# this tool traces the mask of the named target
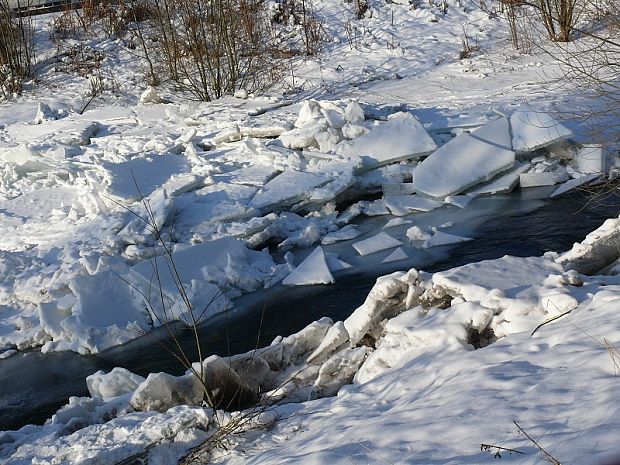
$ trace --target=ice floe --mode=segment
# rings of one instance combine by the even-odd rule
[[[518,153],[531,152],[542,147],[544,147],[572,136],[572,132],[553,118],[550,114],[536,110],[526,103],[524,103],[510,116],[510,124],[512,132],[512,146],[514,151]]]
[[[367,255],[402,245],[402,242],[396,239],[384,232],[381,232],[376,235],[355,243],[352,245],[360,255]]]
[[[442,200],[447,196],[459,193],[481,182],[489,180],[495,175],[512,167],[516,161],[514,152],[487,143],[468,135],[461,135],[440,148],[419,164],[414,171],[414,183],[416,190],[419,194]]]
[[[349,142],[344,142],[338,146],[336,153],[346,156],[361,156],[364,164],[364,168],[368,169],[382,165],[408,159],[415,159],[427,155],[436,149],[436,145],[423,126],[413,115],[406,113],[398,113],[391,116],[387,122],[380,122],[367,133]]]
[[[330,284],[335,282],[333,276],[331,275],[323,249],[319,246],[281,282],[286,285],[298,285],[321,284]]]

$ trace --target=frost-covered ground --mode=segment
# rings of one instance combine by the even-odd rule
[[[89,47],[106,52],[103,68],[113,70],[115,93],[107,92],[82,113],[89,81],[64,73],[63,62],[46,61],[39,82],[14,101],[0,104],[0,255],[0,358],[28,348],[94,353],[128,341],[169,320],[193,318],[166,269],[164,244],[169,248],[197,318],[227,309],[240,294],[275,285],[330,284],[342,270],[365,269],[410,258],[420,249],[468,242],[454,222],[429,225],[416,221],[416,213],[442,209],[465,209],[473,197],[508,192],[517,186],[556,185],[551,196],[599,179],[617,160],[579,142],[591,142],[574,122],[561,123],[553,108],[579,99],[577,93],[550,94],[543,79],[558,69],[545,55],[521,55],[510,51],[506,23],[466,2],[451,2],[444,16],[437,6],[371,3],[372,14],[356,21],[352,5],[326,0],[315,5],[330,41],[319,55],[301,60],[269,95],[236,94],[211,103],[190,102],[162,89],[146,89],[134,57],[113,40],[91,40]],[[620,292],[616,276],[585,276],[600,271],[612,251],[619,220],[613,220],[566,256],[506,258],[429,275],[413,270],[381,278],[362,307],[344,322],[320,321],[264,350],[227,360],[209,358],[203,363],[207,374],[230,376],[244,393],[262,392],[261,404],[278,403],[251,420],[249,430],[211,458],[219,463],[487,463],[498,449],[480,450],[481,443],[517,449],[525,455],[502,453],[502,460],[539,464],[542,456],[512,422],[516,422],[562,463],[599,463],[616,453],[619,424],[617,378],[620,332],[613,309]],[[113,463],[147,453],[151,463],[169,463],[214,430],[212,414],[200,408],[201,390],[192,374],[177,379],[161,374],[144,379],[120,369],[88,378],[92,398],[74,399],[46,424],[0,434],[0,460],[4,463]],[[464,32],[482,48],[470,58],[459,59]],[[52,55],[46,44],[49,17],[39,17],[39,53]],[[386,221],[370,230],[357,217],[383,215]],[[569,314],[530,333],[544,320],[569,310]],[[154,263],[162,270],[158,290],[153,290]],[[365,194],[376,194],[376,201],[357,201]]]

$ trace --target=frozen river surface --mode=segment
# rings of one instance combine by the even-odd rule
[[[277,287],[242,297],[229,315],[220,314],[209,320],[202,330],[203,353],[225,355],[245,352],[257,346],[267,346],[276,336],[291,334],[324,315],[342,321],[364,301],[377,276],[399,269],[414,267],[428,271],[437,271],[473,262],[501,257],[506,254],[518,256],[536,256],[550,250],[565,251],[609,217],[617,216],[620,198],[607,199],[606,204],[586,205],[589,200],[576,194],[553,200],[526,199],[518,192],[511,195],[493,199],[480,199],[480,205],[470,211],[480,212],[472,217],[467,234],[475,240],[453,247],[434,248],[407,263],[397,262],[396,267],[352,272],[338,276],[335,284],[328,286]],[[19,354],[0,361],[0,385],[4,388],[0,402],[0,430],[15,429],[29,423],[42,423],[73,395],[89,395],[84,378],[98,370],[108,371],[119,365],[141,375],[162,371],[178,374],[183,370],[173,357],[154,342],[158,336],[153,334],[95,355],[84,356],[71,352],[44,353],[34,352]],[[188,331],[184,344],[190,354],[193,348],[192,334]]]

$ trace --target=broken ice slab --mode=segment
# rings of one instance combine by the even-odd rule
[[[402,218],[398,217],[399,218],[393,218],[388,221],[383,227],[383,229],[385,229],[412,223],[412,221],[410,220],[406,220]]]
[[[310,168],[310,172],[326,175],[324,176],[330,180],[325,184],[314,188],[309,196],[309,201],[318,208],[320,204],[326,203],[332,200],[354,184],[356,180],[355,171],[361,166],[362,162],[359,157],[341,158],[335,156],[331,161],[319,163],[317,168],[314,166]]]
[[[0,160],[4,162],[19,165],[32,161],[37,160],[41,160],[41,155],[37,152],[29,147],[25,143],[17,146],[6,149],[0,148]]]
[[[149,158],[137,158],[122,163],[100,162],[105,171],[105,177],[108,183],[107,192],[113,198],[123,201],[134,201],[148,196],[157,188],[163,185],[174,175],[191,170],[186,158],[178,155],[162,155]]]
[[[349,156],[360,156],[363,161],[363,169],[372,169],[379,166],[408,159],[413,159],[427,155],[436,149],[436,144],[426,131],[420,122],[411,114],[402,112],[390,116],[387,122],[382,122],[373,127],[368,133],[353,140],[341,143],[336,150],[337,154]]]
[[[210,226],[222,222],[245,217],[253,211],[247,205],[258,189],[251,186],[223,183],[218,183],[213,185],[206,186],[189,195],[176,199],[175,204],[176,215],[175,220],[175,229],[190,229],[194,232],[200,233]]]
[[[117,124],[136,124],[137,122],[132,109],[116,105],[112,105],[88,110],[80,115],[71,115],[76,120],[80,120],[100,122],[113,122]]]
[[[331,253],[325,253],[327,263],[328,267],[331,272],[335,272],[351,268],[353,266],[348,263],[340,260],[338,254],[333,252]]]
[[[602,145],[592,144],[588,144],[581,147],[575,156],[575,165],[576,171],[585,174],[599,173],[604,173],[605,169],[604,162],[604,153]]]
[[[327,125],[321,121],[307,126],[293,129],[280,134],[279,139],[285,147],[292,149],[301,149],[313,147],[318,148],[318,143],[316,136],[323,132],[327,131]]]
[[[262,187],[278,173],[280,172],[274,168],[273,165],[251,165],[224,174],[212,176],[217,180],[221,179],[234,184],[239,184],[257,187]]]
[[[403,244],[401,241],[394,238],[385,232],[380,233],[367,239],[354,243],[353,246],[358,253],[363,256],[372,254],[384,250],[397,247]]]
[[[489,144],[494,145],[507,150],[512,150],[512,141],[510,129],[510,124],[508,118],[504,117],[501,117],[488,123],[474,131],[470,134],[471,136]]]
[[[520,187],[523,188],[554,185],[566,181],[568,177],[565,171],[560,171],[558,172],[549,172],[535,173],[533,172],[523,173],[519,175],[519,179]]]
[[[74,350],[86,353],[96,353],[112,346],[124,343],[137,337],[151,325],[151,319],[145,309],[143,299],[121,280],[117,273],[107,270],[93,275],[84,275],[73,278],[69,283],[69,287],[75,298],[75,304],[69,309],[61,308],[53,302],[40,306],[39,313],[42,327],[57,340],[71,341]]]
[[[386,197],[395,196],[410,195],[415,193],[414,183],[387,183],[382,185],[383,196]]]
[[[437,119],[428,125],[427,126],[428,132],[439,133],[448,133],[457,128],[466,129],[473,129],[484,125],[498,118],[497,116],[489,116],[485,115],[481,116],[474,116],[465,115],[457,117],[452,117]]]
[[[470,195],[456,195],[454,196],[449,196],[444,199],[444,202],[462,209],[466,208],[473,199]]]
[[[316,150],[309,149],[307,150],[303,150],[302,155],[304,159],[311,160],[327,160],[340,159],[337,155],[321,152]]]
[[[356,225],[350,224],[352,225],[347,225],[340,229],[336,231],[331,232],[324,236],[321,242],[324,245],[329,245],[335,243],[339,241],[350,240],[358,237],[361,233]]]
[[[446,245],[456,244],[473,240],[472,238],[464,237],[442,232],[443,231],[438,231],[421,245],[424,248],[428,248]]]
[[[517,185],[519,183],[520,175],[526,172],[530,167],[530,163],[525,163],[517,166],[504,174],[502,174],[491,180],[486,183],[478,185],[467,191],[467,195],[472,196],[490,195],[511,192]]]
[[[385,258],[383,259],[381,263],[390,263],[407,259],[409,258],[408,256],[401,247],[398,247]]]
[[[332,178],[323,173],[316,173],[306,172],[288,169],[270,181],[261,189],[256,194],[250,202],[250,207],[260,209],[276,208],[289,206],[299,202],[311,194],[312,189],[323,185],[332,180]]]
[[[301,285],[324,284],[330,284],[335,282],[327,264],[327,260],[322,248],[319,245],[315,250],[290,273],[282,282],[285,285]]]
[[[556,188],[550,196],[551,197],[556,197],[579,187],[595,181],[601,179],[602,175],[601,173],[590,173],[574,179],[565,182]]]
[[[87,145],[91,143],[91,138],[96,134],[100,127],[97,122],[89,121],[77,121],[71,118],[64,118],[60,120],[50,121],[46,121],[45,124],[35,125],[16,124],[7,126],[6,131],[14,141],[27,143],[42,142],[49,143],[54,142],[66,145]]]
[[[417,193],[433,198],[441,199],[464,191],[470,187],[490,179],[497,174],[513,166],[515,162],[515,153],[487,143],[468,135],[460,135],[436,151],[414,168],[414,183]]]
[[[444,206],[443,202],[438,201],[415,195],[394,195],[396,196],[391,196],[384,199],[385,204],[392,214],[396,216],[404,216],[416,211],[422,211],[426,212]]]
[[[547,113],[540,111],[533,110],[528,104],[524,103],[511,115],[510,120],[512,135],[512,142],[513,150],[518,153],[530,152],[555,143],[571,136],[572,132]]]
[[[241,137],[262,138],[274,138],[279,136],[292,128],[292,124],[284,123],[280,125],[262,126],[252,126],[248,127],[244,126],[240,127],[239,130]]]
[[[195,309],[208,312],[209,317],[216,311],[223,309],[223,305],[228,303],[224,295],[232,288],[249,291],[261,288],[272,280],[277,267],[268,252],[249,250],[243,241],[228,236],[213,241],[209,241],[174,252],[171,257],[158,257],[138,263],[131,268],[127,280],[147,296],[152,298],[154,303],[161,304],[160,291],[169,299],[165,304],[170,306],[169,311],[177,310],[179,314],[188,312],[179,296],[179,284],[182,284]],[[174,262],[178,275],[169,268],[170,259]]]

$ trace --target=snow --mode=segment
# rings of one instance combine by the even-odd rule
[[[490,179],[495,175],[512,167],[516,161],[514,152],[483,142],[468,135],[461,135],[440,148],[418,165],[414,171],[414,182],[416,190],[419,194],[439,199],[465,191],[466,189],[479,183]]]
[[[335,282],[333,276],[331,275],[323,249],[319,246],[282,281],[284,285],[298,285],[321,284],[330,284]]]
[[[526,152],[530,152],[568,138],[572,136],[572,132],[560,123],[548,113],[534,109],[528,103],[524,103],[511,115],[510,122],[512,133],[512,145],[515,152],[519,153]]]
[[[506,22],[466,3],[448,0],[445,14],[433,1],[411,8],[408,2],[369,3],[369,14],[356,19],[354,4],[321,0],[314,3],[329,40],[315,56],[294,57],[288,73],[263,95],[242,89],[209,104],[190,101],[166,84],[148,89],[139,60],[114,38],[84,37],[79,42],[107,54],[101,69],[116,81],[80,115],[89,78],[53,69],[59,58],[49,40],[49,16],[37,17],[39,73],[13,101],[0,103],[0,359],[31,349],[97,353],[148,332],[165,321],[208,317],[235,304],[235,297],[282,282],[286,285],[332,283],[346,273],[385,265],[404,266],[433,251],[417,249],[445,245],[467,247],[471,196],[509,192],[521,177],[523,186],[566,180],[552,196],[596,179],[605,171],[602,148],[589,144],[584,128],[573,121],[563,124],[537,108],[575,109],[586,97],[568,88],[560,95],[540,78],[559,69],[537,50],[525,55],[506,49]],[[10,464],[55,463],[108,464],[135,460],[156,464],[173,463],[231,418],[250,417],[246,431],[226,438],[226,451],[217,448],[205,461],[230,464],[395,463],[480,464],[495,460],[481,442],[521,449],[520,463],[537,464],[542,457],[512,422],[516,421],[564,463],[601,463],[617,452],[618,394],[613,358],[620,336],[617,327],[619,219],[612,219],[566,253],[524,258],[506,257],[434,273],[410,269],[379,278],[363,304],[343,321],[321,320],[252,353],[201,360],[207,386],[227,395],[236,390],[264,404],[255,410],[227,414],[202,408],[202,386],[193,374],[151,374],[144,378],[118,367],[86,378],[90,397],[72,398],[46,424],[0,434],[0,462]],[[177,266],[192,307],[183,306],[158,233],[144,221],[150,214]],[[465,59],[457,59],[464,30],[478,39],[482,50]],[[439,226],[428,219],[450,214],[457,227]],[[163,301],[157,299],[155,269],[159,270]],[[576,150],[569,126],[586,145]],[[531,333],[541,323],[564,312],[569,313]],[[609,270],[611,275],[581,275]]]

